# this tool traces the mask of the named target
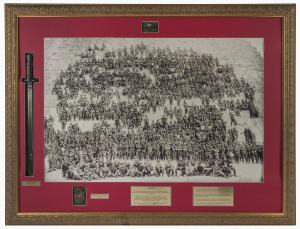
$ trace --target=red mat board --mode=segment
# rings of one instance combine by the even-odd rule
[[[20,212],[75,212],[79,211],[88,212],[232,212],[282,212],[281,145],[281,29],[281,18],[211,18],[191,17],[187,18],[171,17],[159,17],[93,18],[28,17],[19,19],[19,35],[20,91],[19,95],[20,107],[20,172],[19,176],[20,188]],[[43,94],[44,86],[44,39],[52,37],[93,37],[148,38],[152,37],[161,38],[264,38],[264,157],[264,183],[258,183],[128,183],[102,183],[78,182],[60,183],[44,182],[44,98]],[[34,77],[40,77],[40,82],[35,84],[34,112],[35,154],[34,169],[35,177],[25,177],[24,108],[24,84],[20,81],[25,74],[25,61],[24,56],[26,52],[34,52]],[[172,194],[172,207],[130,207],[130,189],[131,185],[160,186],[171,186]],[[234,207],[192,207],[192,186],[234,186]],[[72,189],[73,185],[85,185],[87,189],[87,206],[72,206]],[[159,21],[159,33],[141,33],[141,21]],[[90,193],[109,193],[109,199],[103,200],[89,200]],[[41,186],[33,187],[21,187],[21,182],[26,180],[41,180]]]

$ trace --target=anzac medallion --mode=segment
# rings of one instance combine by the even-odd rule
[[[150,22],[147,21],[143,21],[142,24],[142,33],[158,33],[159,31],[159,23],[158,21]]]
[[[74,186],[73,189],[73,205],[86,205],[86,187],[84,186]]]

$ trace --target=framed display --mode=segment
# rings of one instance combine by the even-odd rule
[[[295,224],[295,8],[294,4],[278,5],[65,5],[5,4],[6,62],[6,224],[130,224],[173,225],[214,224]]]

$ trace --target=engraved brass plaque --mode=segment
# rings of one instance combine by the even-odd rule
[[[131,206],[171,206],[171,187],[169,186],[131,186]]]
[[[234,191],[233,187],[227,187],[229,186],[223,187],[195,187],[194,185],[193,190],[193,206],[234,206],[234,194],[233,196]]]
[[[109,194],[107,193],[92,193],[90,196],[91,199],[109,199]]]
[[[22,181],[22,186],[40,186],[40,181]]]

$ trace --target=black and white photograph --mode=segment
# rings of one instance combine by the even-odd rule
[[[44,38],[44,180],[48,182],[264,182],[264,38]]]

